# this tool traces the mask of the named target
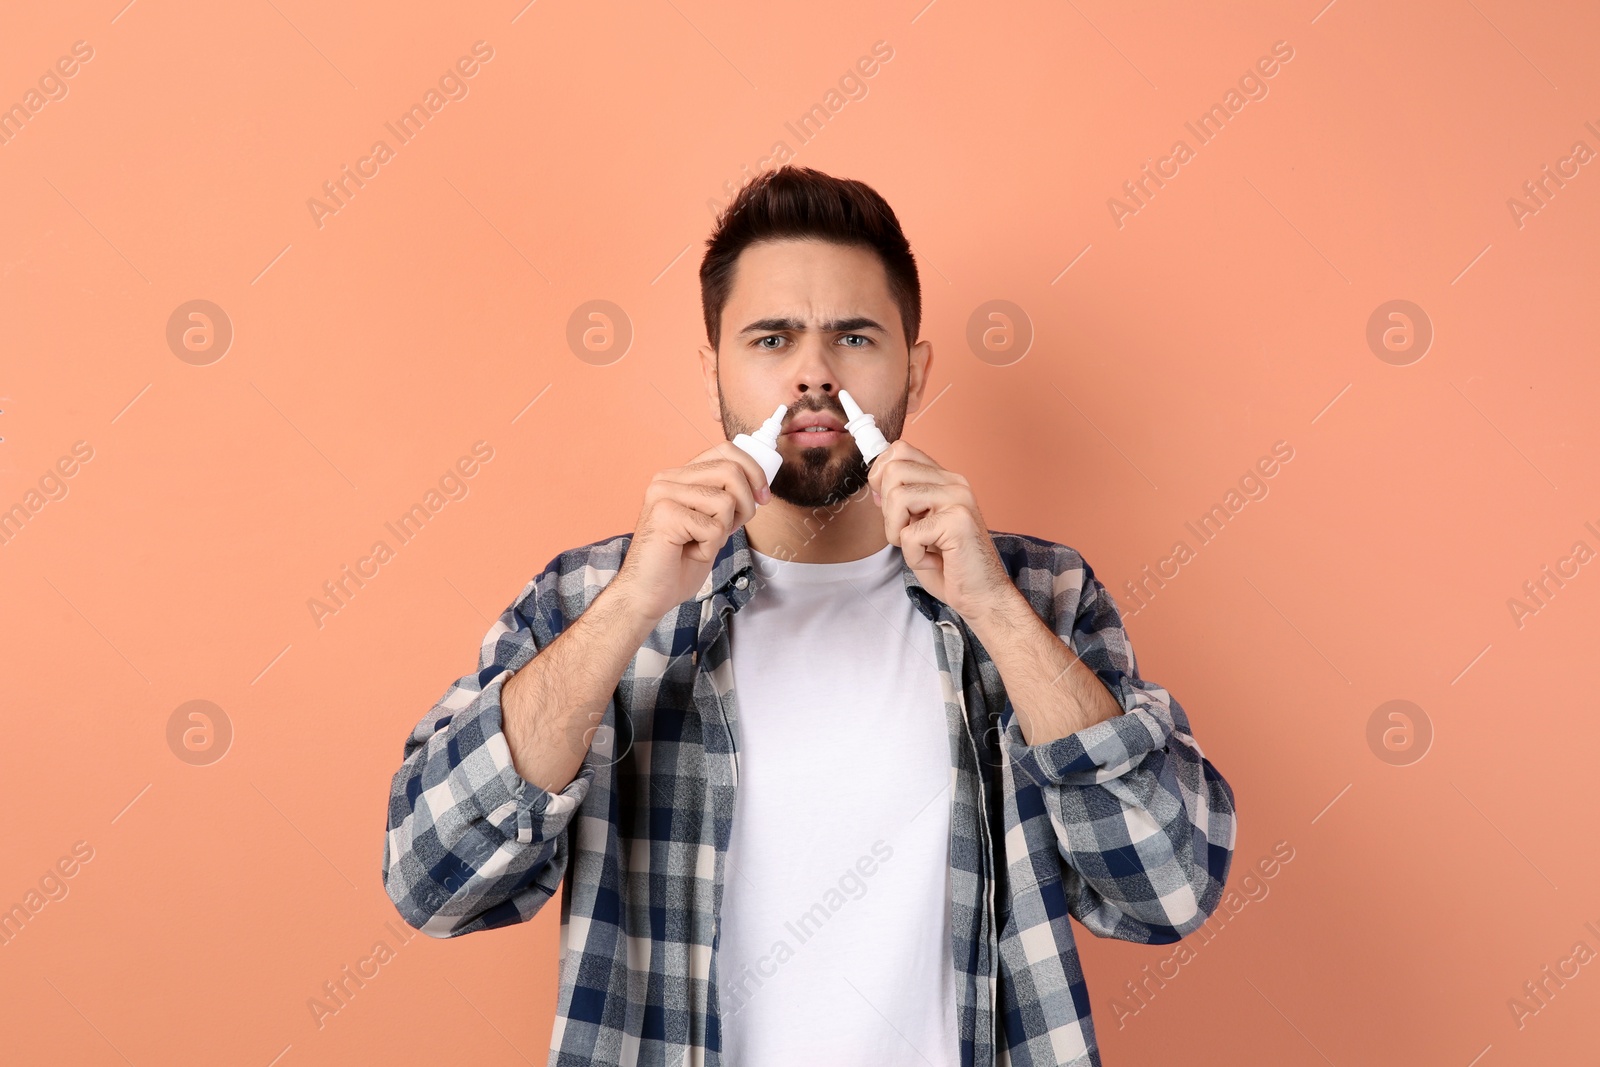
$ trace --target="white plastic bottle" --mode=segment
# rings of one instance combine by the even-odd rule
[[[739,433],[732,440],[733,444],[753,457],[762,468],[769,486],[782,464],[782,457],[776,447],[787,405],[780,404],[772,416],[767,420],[752,434]]]
[[[839,398],[849,418],[845,427],[852,435],[868,467],[883,452],[889,447],[888,441],[876,426],[874,416],[865,412],[854,400],[846,390],[840,390]]]

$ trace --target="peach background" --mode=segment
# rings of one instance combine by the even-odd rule
[[[693,350],[703,339],[696,274],[710,210],[742,175],[880,39],[894,54],[795,160],[875,185],[898,211],[920,258],[939,398],[906,437],[973,481],[990,526],[1072,543],[1119,596],[1145,673],[1173,690],[1241,804],[1234,881],[1282,840],[1296,857],[1121,1030],[1111,1000],[1171,950],[1103,941],[1078,930],[1106,1063],[1551,1065],[1591,1062],[1600,976],[1590,964],[1519,1030],[1507,1002],[1600,925],[1594,655],[1600,575],[1590,563],[1519,629],[1506,602],[1600,524],[1594,347],[1600,182],[1592,163],[1519,229],[1506,202],[1600,124],[1596,14],[1577,5],[1233,3],[1203,15],[1186,5],[793,4],[481,2],[338,10],[300,0],[237,5],[111,1],[18,7],[0,44],[0,103],[16,102],[79,39],[95,54],[1,152],[0,508],[14,505],[80,439],[95,455],[0,552],[6,828],[0,903],[18,902],[80,840],[95,854],[0,954],[10,1062],[103,1064],[544,1062],[553,1013],[558,905],[518,928],[441,943],[418,936],[319,1029],[306,1002],[400,923],[379,879],[386,795],[408,729],[474,658],[488,623],[559,550],[632,528],[645,480],[707,447],[718,427],[704,417]],[[469,488],[319,630],[306,605],[479,439],[495,450]],[[479,39],[495,52],[455,100],[319,230],[305,205]],[[1120,229],[1105,205],[1135,176],[1280,39],[1295,53],[1225,130]],[[1295,457],[1138,615],[1124,588],[1281,439]],[[206,367],[180,361],[164,340],[169,315],[193,298],[220,304],[236,330],[230,351]],[[1397,297],[1422,306],[1437,334],[1424,358],[1395,367],[1367,347],[1368,316]],[[1391,698],[1419,704],[1436,734],[1425,759],[1393,767],[1368,748],[1368,717]],[[992,298],[1021,306],[1036,335],[1024,359],[996,367],[966,346],[968,317]],[[568,315],[592,298],[622,306],[635,334],[624,357],[599,367],[567,349]],[[168,749],[167,720],[195,698],[217,703],[235,732],[224,759],[191,767]]]

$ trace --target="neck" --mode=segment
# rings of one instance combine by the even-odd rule
[[[745,527],[750,549],[789,562],[815,563],[849,562],[872,554],[887,545],[882,509],[872,502],[870,492],[864,485],[853,496],[829,506],[804,508],[776,498],[761,506]]]

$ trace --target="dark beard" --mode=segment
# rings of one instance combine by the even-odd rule
[[[773,497],[802,508],[834,507],[866,491],[868,469],[859,448],[846,432],[851,444],[831,456],[833,449],[820,447],[802,449],[794,462],[786,459],[771,483]],[[886,440],[894,442],[902,433],[909,397],[909,369],[906,388],[894,409],[876,421]],[[729,440],[740,433],[751,433],[758,426],[745,424],[731,414],[720,397],[719,378],[719,402],[724,430]],[[831,404],[803,405],[790,410],[829,410],[843,422],[844,414],[834,396]]]
[[[806,448],[799,453],[799,463],[786,462],[779,470],[770,487],[775,498],[803,508],[832,507],[861,492],[867,484],[868,469],[859,450],[852,441],[849,448],[836,450],[825,447]]]

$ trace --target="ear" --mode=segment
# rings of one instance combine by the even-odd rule
[[[720,425],[722,421],[720,395],[717,378],[717,352],[708,345],[702,345],[698,349],[709,412],[711,419]]]
[[[916,343],[909,352],[907,414],[917,411],[920,407],[926,389],[931,379],[931,368],[933,361],[933,347],[931,341],[925,339]]]

